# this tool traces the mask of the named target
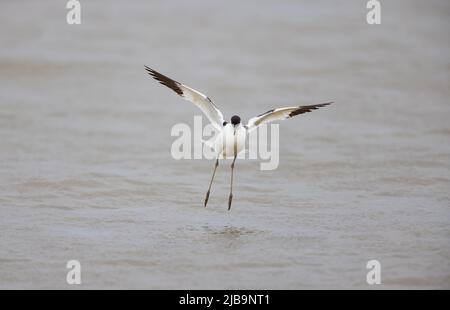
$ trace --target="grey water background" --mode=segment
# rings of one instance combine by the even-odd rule
[[[67,25],[65,1],[8,1],[0,3],[0,288],[75,288],[66,284],[66,261],[76,259],[82,263],[82,288],[233,289],[374,288],[366,283],[366,262],[374,258],[381,262],[382,284],[375,288],[450,288],[450,122],[449,57],[450,3],[446,1],[382,1],[382,24],[374,26],[366,24],[366,1],[82,1],[82,25]],[[202,205],[214,162],[205,160],[174,160],[170,154],[172,125],[182,122],[192,125],[194,116],[200,114],[196,107],[150,79],[143,69],[146,64],[209,95],[228,118],[237,113],[245,120],[275,107],[335,101],[332,106],[280,123],[280,166],[274,171],[259,171],[259,160],[237,160],[233,208],[226,211],[230,176],[229,161],[220,165],[207,209]]]

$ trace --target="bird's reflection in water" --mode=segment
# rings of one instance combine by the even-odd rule
[[[209,239],[222,242],[223,245],[228,248],[233,248],[241,245],[246,241],[241,237],[252,235],[258,233],[258,231],[253,230],[243,227],[229,226],[217,227],[213,227],[205,225],[204,228]]]

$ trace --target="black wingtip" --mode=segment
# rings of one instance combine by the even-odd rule
[[[145,69],[147,72],[149,74],[153,76],[155,76],[156,72],[156,71],[145,65],[144,64]]]
[[[179,95],[181,96],[183,95],[183,91],[180,87],[180,83],[176,82],[178,81],[173,80],[166,76],[156,71],[145,65],[144,64],[145,69],[149,75],[150,75],[156,80],[163,85],[167,86],[168,87],[174,91]]]
[[[319,104],[304,106],[299,106],[297,110],[293,111],[289,114],[289,117],[292,117],[301,114],[310,112],[319,108],[322,107],[332,104],[334,102],[328,102],[326,103]]]
[[[335,102],[325,102],[327,103],[323,103],[314,105],[311,106],[319,107],[323,107],[331,104]]]

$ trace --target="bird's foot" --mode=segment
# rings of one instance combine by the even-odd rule
[[[228,210],[232,209],[231,208],[232,199],[233,195],[230,193],[229,199],[228,202]]]
[[[208,190],[206,194],[205,203],[204,201],[204,205],[206,208],[209,198],[210,194],[210,190]]]

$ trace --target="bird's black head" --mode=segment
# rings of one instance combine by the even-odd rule
[[[232,115],[231,122],[233,125],[238,125],[241,121],[240,117],[236,115],[234,115],[233,117]]]

